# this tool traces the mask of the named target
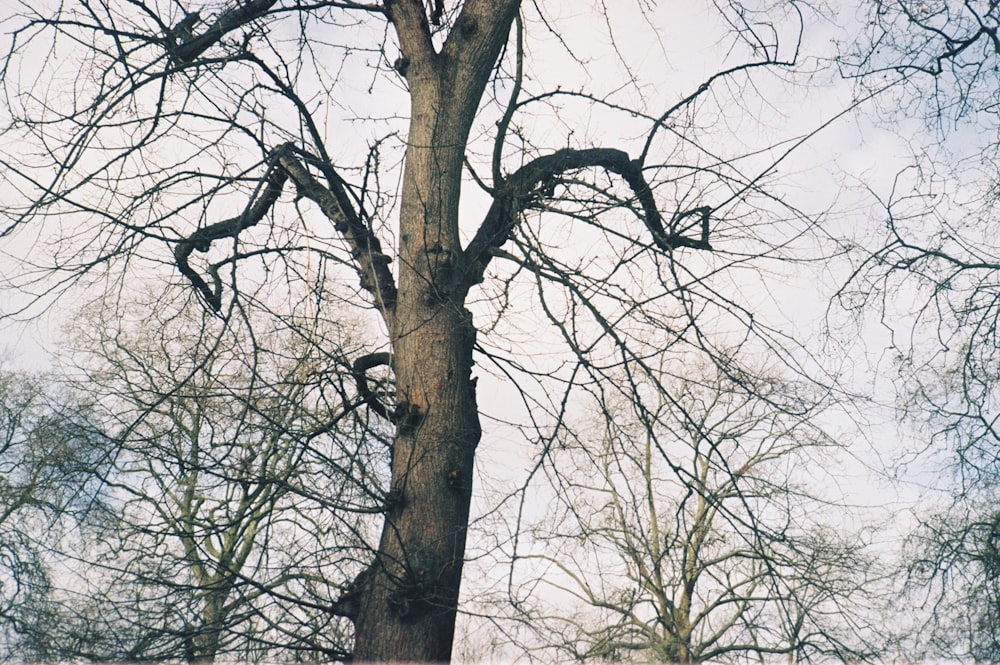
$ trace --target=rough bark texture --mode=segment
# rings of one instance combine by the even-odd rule
[[[481,434],[472,370],[475,329],[464,303],[466,296],[464,256],[458,233],[458,209],[465,144],[487,80],[506,39],[519,4],[517,0],[468,0],[440,52],[433,49],[424,4],[416,0],[390,0],[385,6],[409,63],[405,73],[411,90],[411,117],[401,201],[398,299],[388,322],[392,338],[397,400],[397,433],[393,453],[391,493],[377,559],[366,576],[358,604],[354,658],[359,661],[446,661],[450,658],[465,547],[472,483],[474,454]]]

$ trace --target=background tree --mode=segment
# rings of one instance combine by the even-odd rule
[[[663,379],[674,386],[669,398],[642,405],[618,399],[596,405],[597,415],[579,437],[559,441],[544,460],[545,483],[534,491],[530,502],[548,507],[525,532],[511,556],[515,618],[524,624],[524,644],[554,650],[574,659],[655,662],[754,662],[781,654],[795,660],[817,657],[849,660],[874,656],[871,625],[880,587],[863,543],[843,533],[839,519],[826,508],[837,484],[823,469],[840,445],[823,431],[823,402],[800,385],[779,380],[734,379],[709,366],[700,373],[687,367],[682,375]]]
[[[995,509],[995,500],[984,503],[982,491],[974,501],[963,497],[948,510],[922,514],[918,525],[909,536],[905,545],[905,590],[907,601],[924,612],[917,616],[905,649],[914,656],[945,657],[995,663],[1000,656],[1000,556],[1000,518]]]
[[[12,373],[4,372],[0,381],[0,402],[3,442],[0,451],[3,467],[0,500],[0,526],[3,536],[0,540],[0,559],[3,565],[0,602],[3,608],[0,614],[6,625],[11,621],[11,613],[24,599],[26,586],[45,586],[47,581],[43,571],[37,564],[35,551],[27,530],[18,520],[35,502],[45,506],[44,494],[39,486],[38,470],[30,465],[31,454],[26,431],[33,429],[30,421],[36,416],[41,389],[37,383]]]
[[[881,210],[885,233],[856,248],[857,266],[840,295],[847,308],[860,312],[868,304],[883,308],[884,324],[897,333],[893,340],[901,380],[900,396],[915,415],[937,421],[942,436],[952,432],[962,439],[961,450],[972,451],[977,440],[992,448],[995,395],[997,298],[996,277],[1000,263],[1000,252],[995,241],[997,170],[995,152],[1000,130],[996,103],[1000,90],[992,74],[1000,55],[996,34],[1000,21],[1000,10],[993,2],[928,3],[897,0],[873,4],[866,34],[842,58],[843,67],[862,85],[882,85],[891,77],[892,93],[880,99],[903,113],[889,113],[889,122],[916,116],[932,127],[934,134],[908,136],[918,157],[896,175],[888,191],[873,191]],[[897,305],[883,294],[913,293],[913,302]]]
[[[917,522],[904,547],[902,561],[906,601],[927,611],[910,634],[918,658],[955,657],[996,660],[996,617],[1000,607],[991,557],[998,462],[997,410],[998,400],[998,276],[1000,272],[1000,247],[997,243],[998,95],[995,72],[1000,54],[1000,8],[993,2],[913,2],[898,0],[872,4],[861,35],[840,59],[847,73],[863,86],[892,84],[882,109],[884,121],[902,128],[915,156],[885,189],[874,188],[885,231],[856,245],[856,270],[841,292],[842,302],[863,317],[873,308],[883,325],[892,331],[892,358],[900,406],[912,427],[904,433],[915,441],[906,463],[923,471],[923,482],[933,484],[924,501],[949,508],[917,511]]]
[[[60,607],[55,621],[50,612],[19,628],[22,649],[29,642],[36,657],[209,662],[222,656],[250,661],[269,659],[343,658],[349,650],[349,630],[332,611],[346,589],[335,585],[367,561],[377,530],[371,520],[385,500],[388,457],[387,433],[360,420],[351,372],[329,372],[345,360],[332,355],[352,343],[345,334],[315,329],[277,331],[248,345],[236,329],[213,335],[217,322],[194,303],[172,312],[161,299],[156,310],[142,322],[112,322],[92,314],[81,322],[74,344],[83,370],[77,388],[101,396],[97,408],[114,454],[111,463],[93,474],[102,500],[73,537],[42,543],[51,557],[76,561],[45,598]],[[351,467],[367,468],[373,474],[360,484]]]
[[[4,645],[26,654],[31,651],[23,641],[23,632],[30,623],[52,618],[52,607],[45,601],[53,583],[46,556],[49,551],[44,534],[57,534],[97,506],[95,471],[103,467],[104,455],[98,443],[101,439],[96,417],[86,405],[67,402],[67,396],[50,377],[3,368],[0,372],[0,639]]]
[[[790,71],[798,56],[803,18],[796,3],[776,3],[766,11],[716,2],[720,16],[700,34],[719,58],[695,78],[670,87],[644,78],[629,60],[667,53],[648,4],[620,5],[583,24],[557,6],[508,0],[341,2],[254,0],[187,6],[172,0],[98,0],[41,8],[22,7],[1,81],[12,119],[4,138],[26,147],[3,158],[4,171],[21,202],[7,207],[4,234],[19,242],[42,232],[46,252],[31,251],[7,278],[29,293],[48,295],[70,287],[109,294],[137,277],[166,285],[181,280],[222,322],[275,325],[298,307],[348,303],[368,315],[379,353],[353,359],[357,371],[392,368],[392,406],[369,395],[369,407],[395,424],[390,483],[377,553],[333,608],[353,623],[356,660],[447,660],[451,652],[481,426],[473,368],[476,360],[522,390],[529,436],[545,441],[581,385],[616,382],[623,365],[657,386],[647,360],[667,351],[705,356],[728,368],[744,353],[767,353],[822,381],[829,377],[769,318],[753,284],[765,285],[784,258],[800,257],[812,223],[795,205],[765,188],[775,166],[816,127],[770,141],[754,119],[760,83],[775,70]],[[612,59],[588,62],[593,27],[603,22]]]

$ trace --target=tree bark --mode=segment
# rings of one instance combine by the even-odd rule
[[[458,213],[465,145],[488,78],[507,37],[519,5],[518,0],[468,0],[440,52],[434,50],[423,4],[417,0],[393,0],[385,4],[409,63],[405,72],[411,95],[411,115],[400,211],[398,295],[393,312],[387,317],[394,357],[397,433],[393,449],[391,489],[377,558],[363,581],[355,624],[355,661],[445,661],[450,660],[469,516],[475,450],[481,434],[472,368],[475,333],[471,315],[464,307],[467,291],[463,251],[460,243]]]

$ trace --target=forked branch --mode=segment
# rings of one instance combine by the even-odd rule
[[[194,17],[191,26],[184,26],[184,20],[171,31],[172,55],[178,62],[191,62],[230,32],[266,14],[277,0],[237,0],[232,6],[223,11],[209,27],[202,34],[194,34],[192,29],[199,18],[197,14],[190,14],[184,19],[187,21]],[[185,29],[177,30],[178,26]]]
[[[706,206],[674,214],[666,229],[651,189],[642,171],[641,163],[630,158],[626,152],[609,148],[587,149],[563,149],[551,154],[536,158],[516,171],[497,186],[493,202],[479,230],[465,250],[468,268],[466,285],[471,285],[480,281],[495,249],[500,248],[509,238],[523,212],[554,196],[553,188],[560,178],[568,173],[594,167],[602,168],[621,177],[629,186],[641,209],[641,217],[656,246],[665,251],[683,247],[695,249],[711,250],[709,239],[709,225],[712,209]],[[681,226],[682,221],[694,215],[699,216],[694,223]],[[700,227],[697,236],[685,234],[695,226]]]
[[[271,152],[268,159],[268,171],[258,199],[250,204],[244,212],[239,216],[209,225],[194,232],[186,239],[179,242],[174,249],[175,261],[181,273],[188,278],[213,310],[217,313],[221,311],[221,299],[222,285],[217,268],[213,267],[210,271],[212,282],[211,287],[201,275],[190,266],[189,258],[194,249],[204,253],[208,251],[213,241],[228,238],[235,238],[242,231],[260,222],[277,200],[287,179],[287,174],[278,164],[278,157],[282,152],[291,148],[290,144],[284,144]]]
[[[312,175],[304,162],[317,160],[291,144],[283,144],[271,152],[268,158],[268,171],[259,197],[240,216],[204,227],[178,243],[174,251],[175,260],[181,273],[187,277],[216,313],[222,309],[222,284],[216,268],[210,268],[212,284],[208,284],[204,278],[190,266],[189,259],[193,251],[207,252],[214,240],[237,237],[242,231],[259,223],[275,204],[288,178],[295,183],[299,196],[312,200],[346,240],[359,273],[361,286],[372,294],[380,311],[389,320],[395,308],[396,288],[389,266],[390,258],[382,252],[380,242],[369,227],[365,225],[351,205],[345,190],[334,177],[329,188],[324,186]]]

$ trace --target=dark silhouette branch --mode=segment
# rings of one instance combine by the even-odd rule
[[[513,173],[502,183],[498,183],[494,200],[479,230],[464,252],[467,260],[466,286],[480,282],[495,249],[500,248],[509,238],[523,212],[539,205],[543,200],[551,199],[556,181],[566,173],[597,166],[622,177],[631,189],[641,208],[643,221],[657,247],[668,252],[681,247],[710,250],[709,233],[710,207],[701,207],[679,213],[673,216],[668,230],[658,209],[651,189],[642,172],[642,166],[621,150],[609,148],[563,149],[551,154],[536,158]],[[700,235],[694,238],[683,234],[676,229],[679,222],[694,214],[700,215]]]
[[[372,391],[367,374],[369,370],[379,366],[387,366],[391,368],[393,364],[393,357],[391,353],[385,352],[378,352],[364,355],[355,360],[352,365],[352,370],[358,390],[362,398],[374,412],[382,417],[391,421],[395,420],[394,412],[390,408],[381,398]]]
[[[191,62],[213,45],[219,41],[228,33],[264,15],[275,5],[277,0],[237,0],[233,6],[223,11],[206,31],[197,35],[190,30],[193,26],[188,26],[187,34],[169,34],[170,40],[174,45],[171,53],[175,59],[181,62]],[[196,13],[188,15],[185,20],[189,20],[191,16],[195,16],[194,23],[199,19]],[[171,33],[177,33],[176,29]]]
[[[239,216],[198,229],[185,240],[178,243],[174,250],[175,261],[181,273],[189,279],[213,310],[217,313],[221,311],[221,281],[215,268],[211,272],[213,283],[211,287],[201,275],[190,266],[189,257],[193,251],[207,252],[214,240],[236,237],[242,231],[259,223],[272,207],[280,195],[287,177],[283,169],[277,167],[277,160],[279,155],[290,148],[290,144],[284,144],[273,151],[268,159],[269,168],[260,197]]]

